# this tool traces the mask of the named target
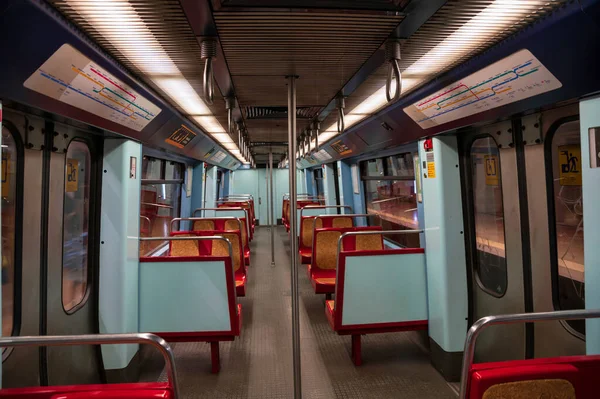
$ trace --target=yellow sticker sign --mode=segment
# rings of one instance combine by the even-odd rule
[[[495,186],[499,186],[498,165],[498,160],[497,156],[493,155],[484,155],[485,177],[486,185]]]
[[[10,156],[11,154],[7,152],[2,152],[1,172],[2,176],[1,183],[1,196],[7,198],[10,194],[10,183],[11,161]]]
[[[579,146],[575,145],[558,146],[559,176],[559,184],[562,186],[582,186],[581,165],[581,150]]]
[[[78,189],[79,161],[75,159],[67,159],[65,171],[65,192],[76,192]]]
[[[430,178],[436,178],[435,166],[435,162],[427,162],[427,177]]]

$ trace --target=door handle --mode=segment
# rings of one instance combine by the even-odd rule
[[[262,203],[261,197],[259,197],[259,205],[263,204]]]

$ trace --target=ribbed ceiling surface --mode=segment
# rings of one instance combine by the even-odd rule
[[[153,38],[157,41],[168,56],[198,94],[202,93],[203,68],[204,64],[200,55],[200,46],[190,26],[185,13],[181,7],[179,0],[128,0],[130,4],[150,31]],[[112,56],[150,86],[183,114],[187,114],[173,101],[169,101],[168,96],[164,93],[138,68],[133,60],[126,57],[113,45],[114,40],[110,41],[95,29],[94,24],[101,24],[105,27],[122,28],[112,14],[115,11],[107,11],[105,2],[89,0],[72,0],[68,2],[63,0],[47,0],[81,29]],[[223,100],[218,90],[215,90],[215,97],[213,106],[207,105],[223,127],[227,127],[227,117]],[[87,7],[94,10],[95,20],[93,24],[87,21],[73,8],[69,4],[76,8]],[[131,41],[127,36],[123,36],[118,45],[133,47],[139,47],[140,43]],[[111,6],[117,9],[121,6],[115,1]],[[140,56],[144,48],[140,48]]]
[[[394,16],[352,13],[345,13],[341,10],[329,12],[310,12],[305,10],[287,11],[261,11],[238,12],[230,11],[218,12],[214,15],[222,47],[225,53],[235,87],[238,100],[242,106],[287,106],[286,75],[298,75],[297,92],[297,104],[301,107],[321,107],[326,105],[357,70],[381,45],[401,20],[403,16]],[[259,121],[246,120],[252,138],[257,134],[264,135],[266,126]],[[284,119],[283,129],[269,129],[268,137],[275,141],[286,140],[287,130]]]
[[[436,76],[469,59],[543,17],[570,0],[521,0],[517,1],[501,0],[450,0],[439,10],[408,39],[403,41],[401,45],[402,58],[400,65],[404,79],[417,79],[422,82],[417,84],[413,89],[431,80]],[[346,112],[350,111],[379,89],[385,85],[388,65],[382,65],[346,99]],[[336,123],[336,114],[332,113],[321,123],[324,129]],[[488,14],[492,5],[501,10],[501,17]],[[436,47],[443,56],[433,57],[429,56]],[[458,45],[440,45],[443,41],[454,40]],[[300,125],[301,130],[307,128],[308,124]],[[469,22],[469,30],[463,27]]]

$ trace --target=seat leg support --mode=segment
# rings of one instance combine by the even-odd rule
[[[352,342],[352,360],[355,366],[359,366],[362,364],[361,347],[361,335],[357,334],[351,336]]]
[[[215,342],[210,342],[211,350],[211,364],[212,368],[211,369],[212,373],[218,373],[220,370],[220,361],[219,346],[219,342],[217,341]]]
[[[332,298],[332,294],[330,293],[326,293],[326,300],[331,300]]]

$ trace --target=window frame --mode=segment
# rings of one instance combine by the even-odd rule
[[[471,256],[468,257],[472,268],[473,277],[477,285],[482,291],[495,298],[499,299],[504,297],[508,291],[509,285],[506,240],[506,229],[503,221],[503,230],[505,250],[504,262],[505,266],[506,286],[502,294],[496,292],[491,290],[484,285],[480,277],[480,270],[477,245],[477,239],[475,215],[475,203],[473,179],[473,169],[471,151],[473,144],[478,140],[484,138],[490,138],[498,146],[496,139],[490,133],[483,133],[470,136],[464,144],[465,153],[466,181],[466,192],[468,196],[466,204],[468,208],[468,224],[469,234],[465,235],[466,244],[470,249]],[[500,188],[500,194],[502,201],[502,210],[503,220],[505,215],[503,185],[502,182],[502,169],[500,151],[498,151],[498,164]]]
[[[418,153],[418,149],[414,150],[407,150],[406,149],[387,155],[360,160],[357,164],[360,182],[362,187],[361,196],[363,201],[364,213],[375,216],[382,222],[376,226],[383,226],[384,222],[395,224],[408,230],[411,230],[411,228],[381,217],[375,214],[369,214],[368,207],[369,202],[367,196],[369,191],[367,185],[369,181],[405,181],[414,182],[416,189],[417,181],[416,171],[413,166],[413,176],[398,176],[392,175],[388,163],[388,158],[397,158],[401,155],[410,154],[411,162]],[[368,162],[376,162],[380,160],[382,167],[382,174],[378,176],[372,175],[368,176]],[[402,248],[406,246],[384,235],[384,240],[389,242],[394,245]],[[372,226],[374,225],[371,217],[366,217],[367,226]],[[415,207],[418,208],[419,201],[415,192]],[[419,245],[423,245],[420,235],[419,237]]]
[[[551,293],[553,309],[557,311],[574,309],[562,309],[560,302],[559,279],[558,248],[558,235],[556,225],[556,203],[554,191],[554,178],[552,148],[553,141],[560,127],[571,122],[580,122],[580,117],[578,114],[561,118],[555,121],[548,129],[544,138],[544,158],[546,181],[547,207],[548,213],[548,223],[550,258]],[[586,333],[585,330],[581,331],[566,321],[560,322],[568,332],[581,340],[585,340]],[[584,237],[584,248],[585,246],[585,235]],[[585,263],[584,265],[584,274],[585,272]],[[552,249],[554,244],[554,250]]]
[[[75,136],[68,142],[64,156],[63,170],[66,165],[68,150],[71,144],[76,141],[85,144],[89,152],[90,158],[90,173],[88,213],[88,229],[87,260],[86,289],[80,302],[67,311],[63,302],[64,288],[64,210],[65,205],[64,196],[66,184],[66,178],[63,185],[63,211],[62,236],[61,261],[62,265],[61,272],[61,307],[66,315],[73,315],[87,304],[91,295],[92,289],[94,282],[93,275],[97,266],[95,263],[96,244],[92,238],[96,233],[96,223],[94,215],[95,210],[92,203],[95,202],[95,192],[94,187],[96,186],[95,177],[95,148],[93,143],[84,137],[79,136]]]
[[[16,169],[16,178],[17,182],[15,196],[15,227],[14,265],[13,308],[11,336],[19,336],[20,334],[22,319],[22,264],[23,242],[23,224],[24,210],[23,208],[24,184],[22,184],[24,180],[24,144],[19,130],[11,121],[6,119],[2,121],[2,128],[6,128],[11,135],[15,143],[17,156]],[[3,348],[2,353],[2,363],[9,357],[13,350],[9,348]]]

